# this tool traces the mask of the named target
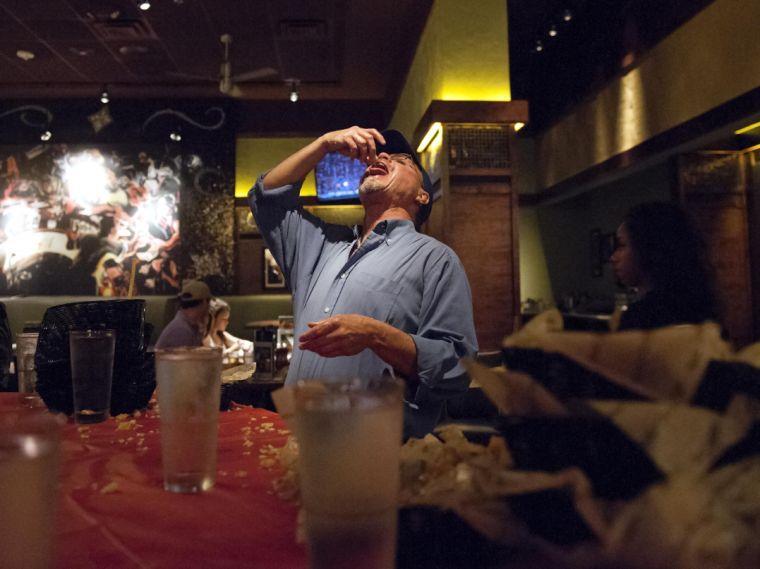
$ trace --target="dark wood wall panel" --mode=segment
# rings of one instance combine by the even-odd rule
[[[752,307],[747,203],[746,194],[747,181],[745,157],[740,153],[714,152],[704,152],[680,156],[679,161],[679,196],[682,203],[692,216],[705,239],[708,249],[708,255],[715,271],[716,289],[723,312],[723,324],[732,342],[739,347],[751,343],[753,336]]]
[[[278,293],[287,292],[282,290],[276,291],[264,291],[263,286],[263,255],[264,243],[262,238],[239,238],[236,244],[236,265],[235,272],[237,280],[237,294],[260,294],[266,292],[276,292]]]

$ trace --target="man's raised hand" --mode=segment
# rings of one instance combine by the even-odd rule
[[[365,128],[353,126],[349,128],[337,131],[329,132],[321,136],[320,140],[327,152],[338,152],[349,157],[360,160],[366,164],[373,162],[376,158],[376,143],[385,144],[385,139],[379,131],[373,128]]]

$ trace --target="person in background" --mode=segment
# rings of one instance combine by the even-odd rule
[[[707,320],[719,321],[719,312],[713,286],[711,268],[707,260],[703,239],[686,214],[678,205],[666,202],[651,202],[638,205],[629,211],[617,231],[617,245],[611,259],[615,274],[621,283],[636,290],[638,298],[622,313],[618,330],[637,329],[648,329],[676,324],[701,323]]]
[[[221,299],[215,298],[210,301],[209,312],[209,324],[208,331],[203,341],[204,345],[212,347],[218,346],[223,348],[223,363],[243,363],[247,355],[252,361],[253,347],[253,342],[236,337],[226,331],[229,323],[230,315],[230,308],[228,303]]]
[[[399,131],[354,127],[322,135],[260,177],[248,195],[251,208],[266,243],[283,272],[287,284],[293,295],[295,345],[285,385],[315,378],[353,378],[376,379],[389,376],[402,379],[406,386],[404,422],[406,436],[424,436],[440,420],[446,399],[467,389],[469,381],[459,359],[477,352],[470,287],[463,267],[455,252],[437,240],[416,230],[429,216],[432,204],[432,184],[413,149]],[[337,152],[367,164],[358,189],[364,212],[363,228],[329,224],[305,211],[299,203],[299,192],[305,176],[330,152]]]
[[[179,308],[175,316],[163,330],[155,346],[158,349],[178,347],[202,347],[209,319],[209,305],[211,298],[210,288],[204,283],[195,279],[185,282],[178,297],[179,303]]]

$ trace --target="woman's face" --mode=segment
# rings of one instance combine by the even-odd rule
[[[613,267],[616,278],[625,286],[634,287],[642,285],[644,281],[644,276],[639,266],[636,254],[631,245],[629,235],[625,224],[621,224],[616,233],[616,247],[610,259]]]
[[[228,325],[229,321],[230,315],[229,311],[224,310],[219,312],[216,317],[214,322],[215,326],[215,330],[221,332],[225,331]]]

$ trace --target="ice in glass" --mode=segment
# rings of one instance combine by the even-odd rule
[[[164,479],[164,488],[171,492],[193,493],[207,490],[214,486],[216,469],[218,420],[221,392],[222,348],[180,348],[156,351],[156,376],[157,380]]]
[[[299,474],[309,548],[311,568],[346,568],[389,569],[395,566],[395,556],[399,475],[399,452],[402,434],[402,384],[389,380],[362,385],[358,382],[325,383],[309,382],[300,384],[295,391],[295,428],[299,446]]]

